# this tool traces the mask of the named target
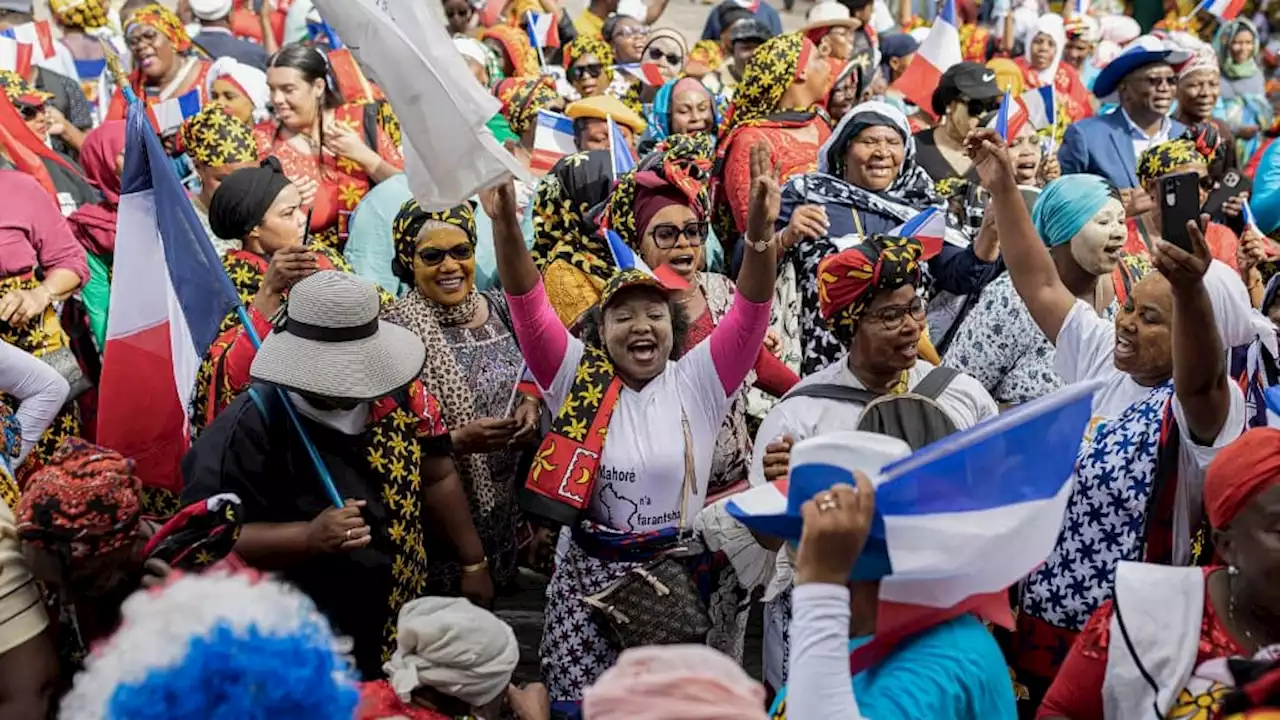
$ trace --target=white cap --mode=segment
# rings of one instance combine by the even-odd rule
[[[197,19],[211,21],[220,20],[228,16],[233,8],[233,0],[189,0],[189,5],[193,14]]]
[[[647,20],[648,9],[644,0],[620,0],[617,7],[616,14],[629,17],[643,23]]]

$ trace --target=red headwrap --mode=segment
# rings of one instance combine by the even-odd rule
[[[1212,528],[1222,528],[1229,524],[1252,499],[1280,481],[1280,428],[1253,428],[1219,452],[1207,469],[1203,492],[1205,506]]]

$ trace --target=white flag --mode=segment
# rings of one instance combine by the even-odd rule
[[[500,102],[478,85],[439,19],[420,0],[385,0],[387,12],[379,9],[380,0],[315,0],[315,6],[372,77],[376,77],[397,115],[402,126],[406,175],[415,198],[425,210],[436,211],[454,207],[509,175],[532,182],[525,168],[498,143],[485,124],[500,110]]]

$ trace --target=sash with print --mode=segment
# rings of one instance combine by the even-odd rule
[[[578,366],[570,391],[535,456],[519,500],[521,509],[562,525],[573,525],[590,502],[609,423],[621,390],[621,383],[611,361],[603,350],[587,347]]]

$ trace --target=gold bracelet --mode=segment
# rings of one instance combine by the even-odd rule
[[[477,563],[462,566],[460,571],[464,574],[472,574],[485,571],[489,568],[489,562],[487,558]]]

